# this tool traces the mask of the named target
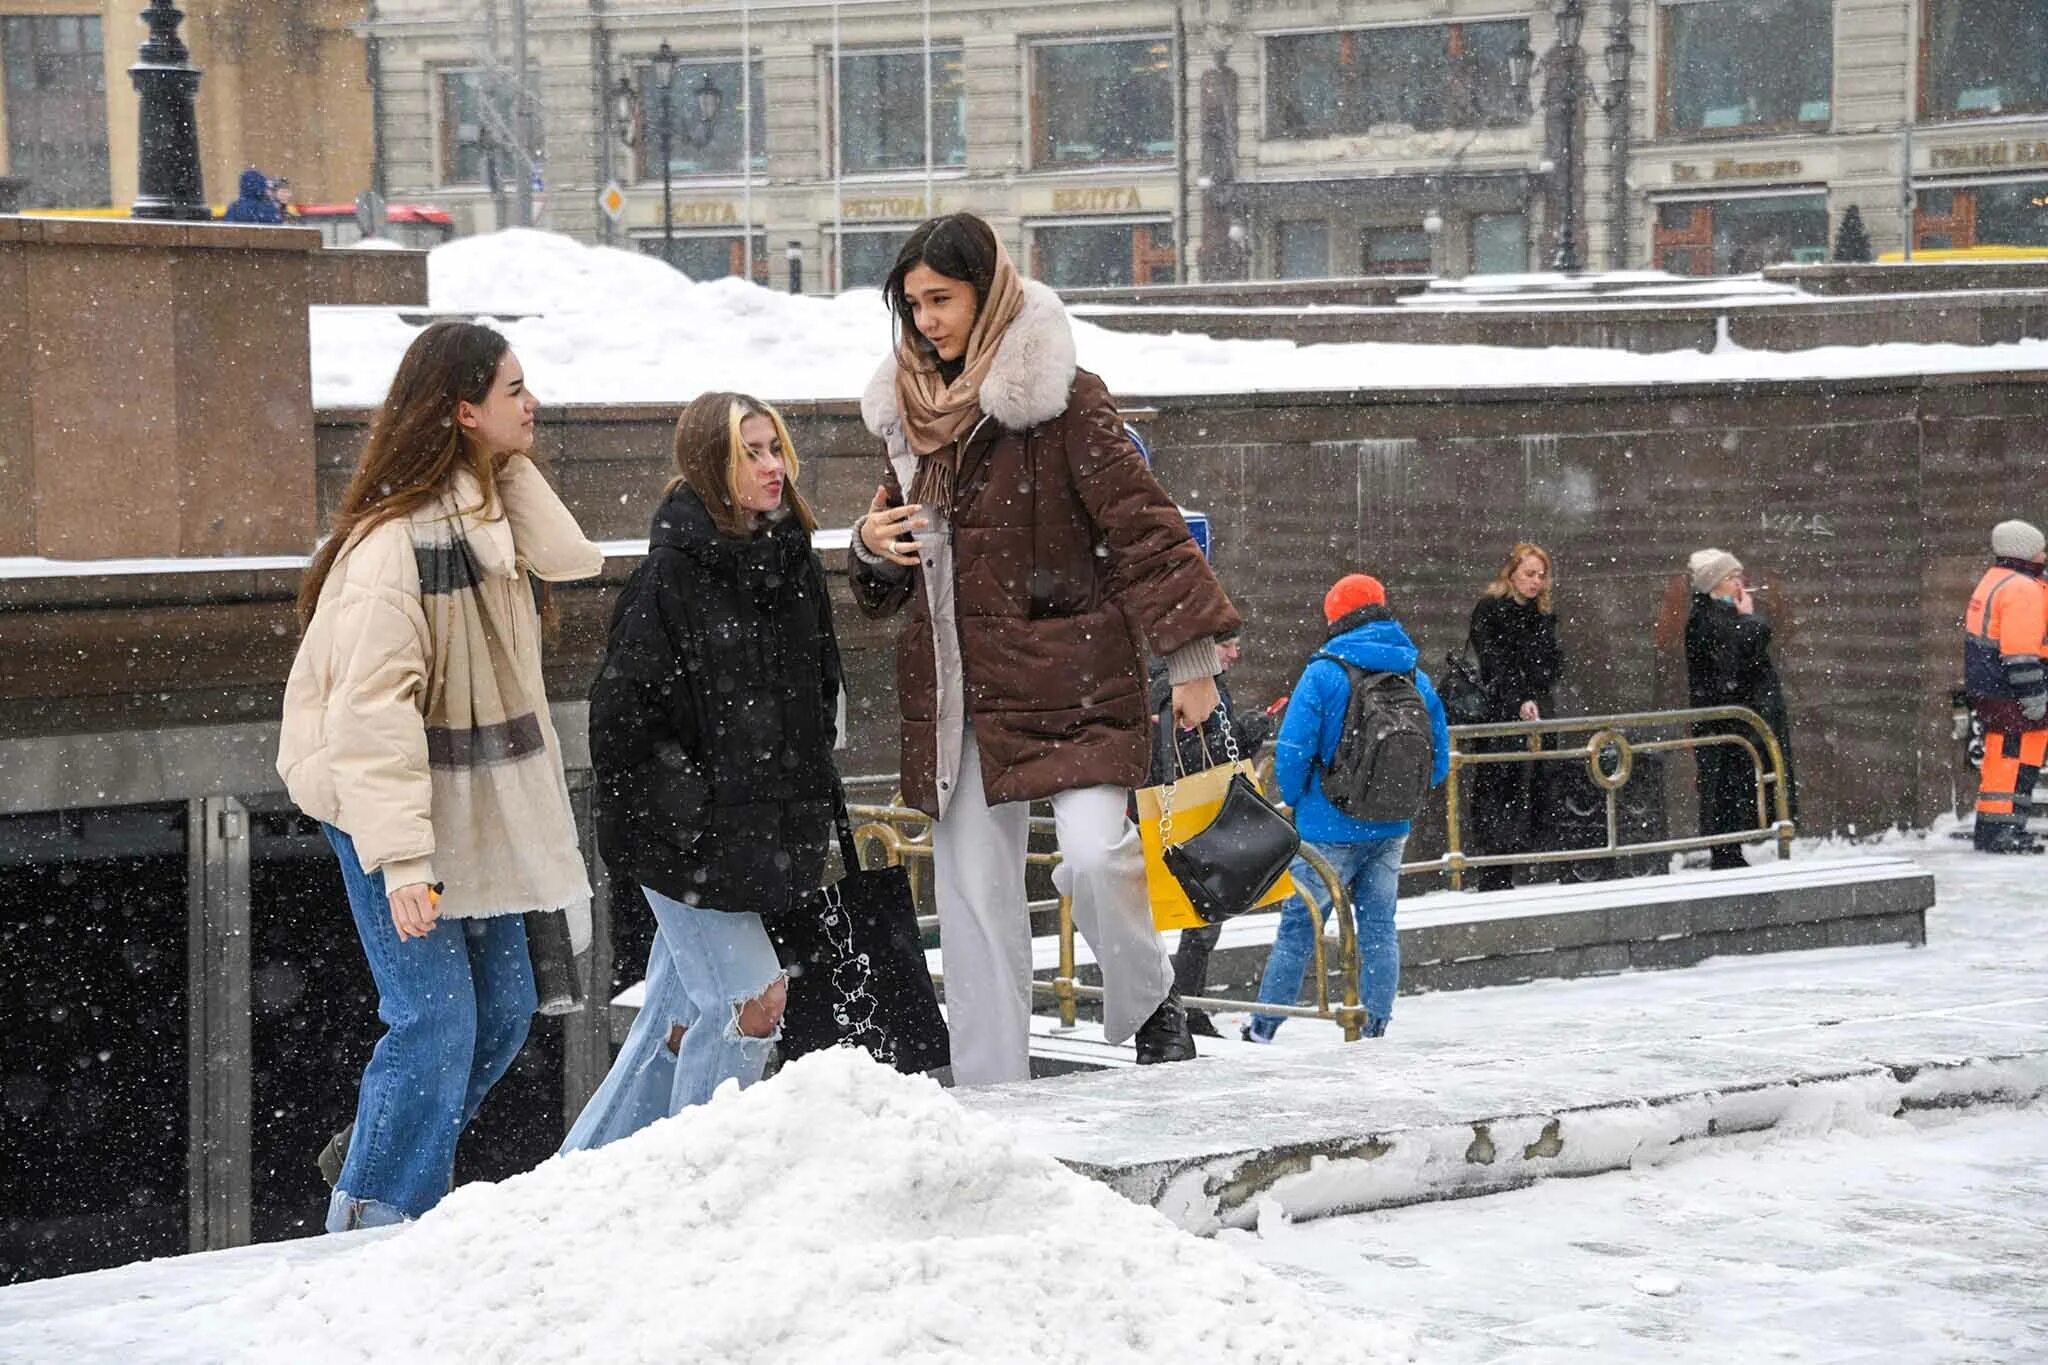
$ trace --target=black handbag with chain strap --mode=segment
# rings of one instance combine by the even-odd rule
[[[862,870],[854,844],[843,787],[835,776],[835,826],[845,872],[838,882],[799,897],[785,914],[765,919],[788,980],[788,995],[781,1026],[781,1053],[785,1062],[832,1045],[857,1046],[901,1072],[918,1074],[950,1063],[950,1038],[927,967],[906,870],[900,866]]]
[[[1251,910],[1277,883],[1299,851],[1301,840],[1292,822],[1262,796],[1246,772],[1226,715],[1224,733],[1227,757],[1234,770],[1215,816],[1205,828],[1177,844],[1164,843],[1162,859],[1201,918],[1211,925]],[[1162,844],[1171,824],[1171,802],[1175,783],[1166,786]]]

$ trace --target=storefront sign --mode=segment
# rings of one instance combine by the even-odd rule
[[[1134,186],[1055,189],[1052,194],[1052,213],[1109,213],[1138,211],[1144,207],[1140,190]]]
[[[739,226],[741,220],[737,205],[731,201],[685,201],[674,204],[674,222],[677,227]]]
[[[1672,179],[1675,183],[1699,183],[1738,180],[1774,180],[1799,178],[1804,170],[1803,162],[1795,159],[1760,161],[1740,161],[1733,158],[1719,158],[1706,167],[1692,163],[1673,163],[1671,167]]]
[[[916,221],[932,216],[938,210],[928,210],[926,198],[922,194],[876,195],[844,198],[841,204],[841,215],[846,222],[886,221]]]
[[[1930,170],[1938,171],[1984,169],[2048,164],[2048,138],[1972,144],[1949,147],[1933,147],[1929,153]]]

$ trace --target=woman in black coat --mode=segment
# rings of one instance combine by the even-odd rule
[[[1793,785],[1788,718],[1779,675],[1768,651],[1772,636],[1771,624],[1754,612],[1754,598],[1745,583],[1742,564],[1726,551],[1708,548],[1693,555],[1688,566],[1694,592],[1685,638],[1690,704],[1694,707],[1745,706],[1757,712],[1776,736],[1785,760],[1788,809],[1796,811],[1796,791]],[[1717,743],[1696,750],[1701,835],[1758,828],[1757,770],[1744,748]],[[1755,731],[1742,722],[1704,722],[1693,727],[1696,735],[1736,734],[1757,742]],[[1715,869],[1747,866],[1741,844],[1730,844],[1713,848],[1710,863]],[[1765,812],[1775,815],[1768,799]]]
[[[1472,613],[1469,638],[1489,704],[1487,722],[1534,721],[1553,714],[1553,693],[1564,665],[1552,603],[1553,576],[1550,555],[1537,544],[1517,543]],[[1483,856],[1527,852],[1533,844],[1538,773],[1534,763],[1473,764],[1468,767],[1470,851]],[[1507,889],[1513,885],[1513,866],[1501,865],[1476,870],[1466,881],[1475,890]],[[1526,740],[1504,739],[1475,743],[1475,752],[1502,752],[1527,748]]]
[[[781,418],[767,405],[741,395],[716,393],[695,399],[678,422],[675,450],[678,474],[653,522],[648,556],[622,591],[589,707],[598,843],[617,887],[638,885],[658,924],[641,1012],[610,1073],[565,1140],[564,1152],[603,1145],[708,1097],[725,1080],[757,1081],[779,1029],[787,986],[763,920],[789,912],[800,897],[824,884],[838,787],[832,756],[841,669],[822,566],[810,543],[815,520],[796,487],[797,463]]]

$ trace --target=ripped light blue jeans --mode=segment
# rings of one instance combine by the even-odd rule
[[[648,962],[643,1005],[604,1082],[582,1111],[559,1151],[566,1153],[602,1147],[689,1106],[705,1103],[723,1082],[736,1079],[743,1088],[760,1079],[779,1031],[756,1037],[740,1031],[739,1009],[769,989],[783,973],[777,955],[758,914],[691,907],[645,887],[641,888],[659,926]],[[680,1044],[671,1051],[671,1036],[681,1026]]]

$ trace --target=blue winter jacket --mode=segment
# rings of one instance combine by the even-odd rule
[[[1349,675],[1339,663],[1319,658],[1310,660],[1290,698],[1276,744],[1275,774],[1281,798],[1293,807],[1297,828],[1304,839],[1321,844],[1358,843],[1408,834],[1411,822],[1362,822],[1345,815],[1331,805],[1321,788],[1320,777],[1338,747],[1350,699]],[[1378,617],[1332,637],[1322,646],[1325,651],[1370,672],[1414,672],[1415,684],[1430,714],[1434,755],[1432,785],[1442,784],[1449,771],[1449,737],[1445,712],[1428,675],[1416,667],[1418,651],[1392,616],[1378,613]]]
[[[241,175],[239,185],[240,197],[228,205],[223,214],[223,221],[265,225],[281,225],[284,221],[282,210],[271,196],[270,180],[261,170],[247,169]]]

